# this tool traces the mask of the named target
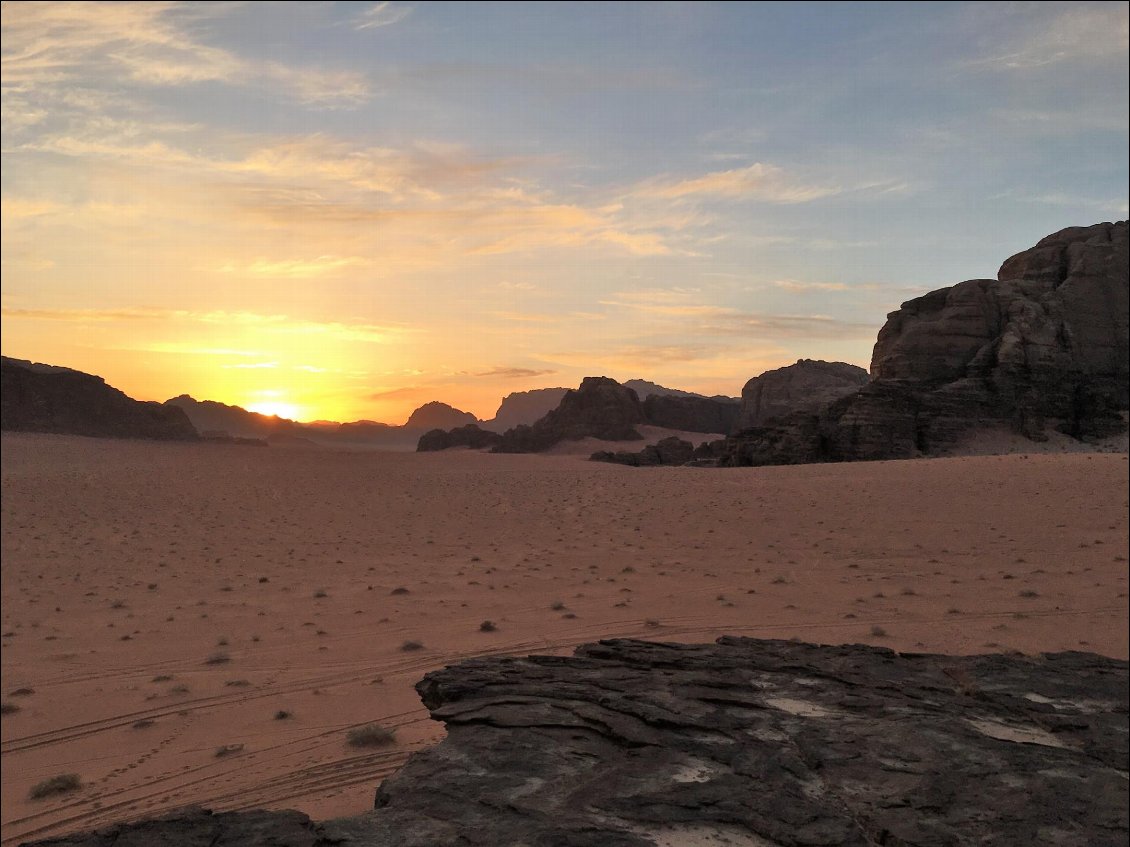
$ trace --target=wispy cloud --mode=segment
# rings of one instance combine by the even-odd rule
[[[983,49],[983,54],[965,63],[966,67],[974,69],[1021,72],[1069,62],[1095,63],[1116,60],[1123,66],[1130,44],[1130,7],[1125,3],[1075,3],[999,4],[973,4],[974,17],[991,39],[997,32],[1002,35]]]
[[[42,97],[59,88],[95,76],[148,86],[180,86],[209,82],[274,89],[302,103],[321,106],[351,106],[365,101],[372,95],[365,77],[355,72],[245,58],[225,49],[209,45],[193,34],[204,19],[225,14],[230,9],[226,4],[130,3],[96,2],[3,3],[4,49],[2,63],[5,92],[34,89]],[[16,120],[28,121],[31,113],[24,109]]]
[[[760,162],[756,162],[746,167],[712,172],[686,179],[659,178],[646,182],[636,189],[637,194],[674,200],[694,196],[753,200],[781,204],[803,203],[837,194],[844,190],[841,186],[808,184],[796,179],[781,168]]]
[[[289,259],[271,260],[260,258],[246,264],[227,263],[219,268],[220,272],[245,276],[258,276],[272,278],[309,279],[335,273],[344,269],[367,265],[369,260],[359,257],[320,256],[312,259]]]
[[[391,0],[385,0],[360,13],[354,20],[353,29],[362,30],[389,26],[403,20],[411,14],[412,7],[394,4]]]
[[[11,319],[92,323],[123,321],[218,325],[218,326],[252,328],[270,334],[313,336],[322,336],[336,340],[372,343],[385,343],[412,330],[408,327],[334,321],[323,322],[297,319],[284,315],[220,310],[203,312],[163,309],[31,309],[3,306],[2,316]]]
[[[840,282],[803,281],[788,279],[772,280],[772,286],[792,292],[801,293],[815,291],[832,292],[865,291],[877,290],[880,286],[873,283],[863,283],[851,284]]]
[[[530,378],[553,374],[557,372],[552,369],[535,369],[516,367],[509,367],[497,366],[487,371],[475,373],[472,376],[479,377],[492,377],[510,379]]]

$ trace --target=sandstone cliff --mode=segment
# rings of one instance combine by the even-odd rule
[[[853,393],[868,382],[868,373],[862,368],[842,362],[830,362],[819,360],[801,359],[792,365],[766,372],[749,380],[743,388],[740,411],[736,424],[739,429],[757,426],[797,411],[814,411],[848,394]]]

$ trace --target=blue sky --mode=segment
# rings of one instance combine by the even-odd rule
[[[438,398],[488,417],[506,392],[548,385],[575,385],[583,375],[642,377],[685,389],[736,395],[747,378],[805,356],[866,364],[883,316],[911,296],[965,279],[994,275],[1002,260],[1057,229],[1127,216],[1127,3],[908,4],[386,3],[3,3],[3,352],[93,371],[135,396],[159,400],[180,392],[304,416],[402,421],[414,406]]]

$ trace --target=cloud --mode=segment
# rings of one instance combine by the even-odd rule
[[[427,392],[427,389],[419,386],[405,386],[392,389],[376,391],[367,395],[368,399],[375,400],[382,400],[411,397],[417,397]]]
[[[498,366],[487,371],[475,373],[472,376],[479,377],[499,377],[508,379],[529,378],[553,374],[557,372],[552,369],[533,369],[517,367],[506,367]]]
[[[247,264],[227,263],[219,268],[220,272],[239,275],[297,279],[308,279],[334,273],[347,268],[367,265],[369,260],[359,257],[320,256],[309,260],[293,259],[269,260],[263,257]]]
[[[389,0],[385,0],[362,12],[354,19],[353,26],[354,30],[362,30],[374,28],[379,28],[395,24],[409,16],[412,11],[411,7],[395,5]]]
[[[1046,3],[1032,4],[974,4],[974,26],[993,35],[1000,31],[1003,35],[983,51],[983,55],[964,64],[967,68],[1009,72],[1027,71],[1068,62],[1093,63],[1115,62],[1123,68],[1130,43],[1130,12],[1126,3],[1080,3],[1063,4]]]
[[[636,188],[635,194],[666,199],[678,199],[693,196],[756,200],[778,204],[794,204],[807,202],[840,193],[845,189],[835,185],[808,185],[795,180],[779,167],[758,162],[743,168],[710,172],[701,176],[686,179],[656,178]]]
[[[841,292],[850,291],[876,290],[881,287],[872,283],[851,284],[840,282],[809,282],[787,279],[775,280],[771,283],[774,287],[797,293],[813,291]]]
[[[315,337],[322,336],[329,340],[371,343],[385,343],[412,330],[407,326],[379,325],[358,322],[324,321],[324,322],[295,319],[285,315],[220,310],[201,312],[182,310],[136,308],[132,309],[32,309],[4,306],[1,313],[5,318],[86,323],[125,321],[147,321],[171,324],[197,324],[222,326],[227,329],[256,330],[265,334]],[[240,355],[260,355],[244,353]]]
[[[273,89],[302,103],[321,106],[352,106],[368,100],[371,95],[366,77],[355,72],[245,58],[230,51],[208,45],[193,35],[208,18],[225,14],[232,7],[225,4],[208,4],[85,2],[3,3],[4,50],[2,65],[6,99],[12,90],[57,97],[70,85],[93,79],[157,87],[180,86],[209,82]],[[28,124],[36,110],[26,99],[12,120]]]

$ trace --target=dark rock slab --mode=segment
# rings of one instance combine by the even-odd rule
[[[314,847],[329,844],[322,838],[319,827],[305,815],[296,811],[279,811],[215,812],[197,807],[190,807],[162,817],[130,823],[117,824],[94,831],[35,843],[55,847]]]
[[[903,653],[861,645],[831,646],[725,637],[707,646],[616,640],[582,646],[573,657],[478,658],[429,674],[416,686],[433,717],[447,724],[446,740],[414,757],[377,790],[374,812],[315,825],[313,841],[281,839],[305,837],[304,822],[286,818],[298,835],[251,837],[239,843],[425,847],[430,845],[573,845],[579,847],[714,844],[799,847],[981,845],[1126,845],[1128,840],[1127,662],[1081,653],[957,657]],[[82,847],[134,844],[93,835],[48,843]],[[153,838],[152,845],[195,845],[198,841]],[[166,837],[154,822],[136,824]],[[246,825],[238,814],[230,827]]]

